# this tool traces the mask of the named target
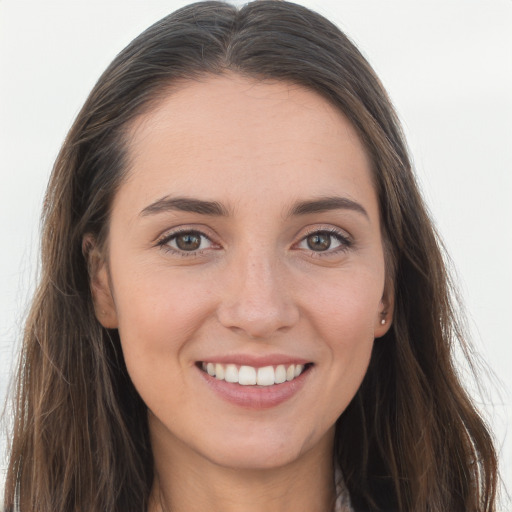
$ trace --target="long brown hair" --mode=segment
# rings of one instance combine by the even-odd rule
[[[453,295],[438,239],[416,185],[400,126],[384,89],[366,60],[343,33],[323,17],[299,5],[272,0],[253,2],[239,9],[221,2],[202,2],[180,9],[150,27],[119,54],[98,81],[69,132],[55,164],[44,203],[41,278],[26,325],[17,383],[14,427],[4,501],[5,511],[145,511],[153,478],[146,409],[127,375],[117,331],[104,329],[96,319],[91,296],[84,235],[92,235],[100,244],[107,241],[110,206],[125,173],[126,131],[131,121],[152,107],[169,89],[206,74],[221,74],[227,70],[255,78],[271,78],[305,86],[323,96],[344,113],[357,130],[372,160],[374,185],[378,194],[389,279],[393,281],[396,303],[392,329],[375,344],[368,372],[357,394],[337,423],[334,458],[342,471],[355,511],[494,511],[498,465],[490,434],[458,379],[452,356],[453,346],[467,346],[453,303]]]

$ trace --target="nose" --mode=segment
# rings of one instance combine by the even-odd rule
[[[261,251],[248,251],[247,255],[226,270],[227,277],[223,283],[223,297],[218,307],[218,318],[221,324],[233,331],[237,332],[251,338],[267,339],[279,332],[285,332],[299,321],[299,307],[293,299],[291,283],[281,265],[275,259],[261,254]]]

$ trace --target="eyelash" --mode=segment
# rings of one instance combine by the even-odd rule
[[[329,229],[313,229],[305,234],[298,243],[293,245],[296,246],[307,241],[308,238],[313,235],[326,235],[336,240],[341,245],[334,249],[322,251],[316,251],[309,249],[310,254],[316,258],[332,256],[349,250],[353,245],[352,240],[334,227]],[[174,240],[179,236],[184,234],[195,235],[207,240],[213,245],[215,244],[208,235],[198,230],[183,228],[166,235],[157,241],[156,245],[164,250],[180,257],[188,257],[200,255],[210,248],[190,251],[182,250],[170,246],[169,243]]]
[[[203,239],[207,239],[212,245],[215,245],[211,240],[209,236],[198,230],[194,229],[188,229],[184,228],[165,235],[162,239],[158,240],[156,245],[165,251],[177,256],[182,257],[187,257],[196,256],[204,253],[206,249],[201,249],[190,251],[181,250],[178,248],[174,248],[169,245],[170,242],[174,240],[179,236],[185,234],[198,236]]]
[[[334,249],[323,251],[317,251],[309,250],[315,258],[327,257],[340,254],[349,250],[353,245],[353,241],[347,236],[335,228],[330,228],[328,229],[313,229],[304,235],[299,242],[299,244],[305,242],[311,235],[327,235],[330,237],[335,239],[341,245]]]

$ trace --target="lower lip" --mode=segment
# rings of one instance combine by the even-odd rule
[[[228,402],[241,407],[258,410],[275,407],[287,401],[300,391],[304,385],[309,375],[312,368],[308,367],[302,374],[291,381],[269,386],[245,386],[216,379],[205,372],[199,369],[198,370],[204,380],[215,393]]]

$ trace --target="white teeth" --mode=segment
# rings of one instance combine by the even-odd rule
[[[248,366],[241,366],[239,372],[239,378],[238,383],[242,385],[255,385],[257,381],[256,373],[256,369],[252,367]]]
[[[224,368],[222,364],[218,364],[218,362],[215,366],[215,377],[220,380],[224,380],[225,376]]]
[[[239,381],[239,372],[237,367],[233,364],[229,364],[226,366],[225,377],[225,381],[227,382],[234,383],[238,383]]]
[[[278,365],[275,371],[275,383],[278,384],[282,383],[286,381],[286,369],[284,365]]]
[[[235,383],[246,386],[251,386],[255,385],[264,386],[270,386],[292,380],[300,375],[304,370],[304,365],[298,364],[285,365],[269,366],[257,368],[245,365],[238,367],[234,364],[229,364],[225,365],[220,363],[202,362],[201,367],[205,372],[218,380],[224,380],[230,383]]]
[[[257,384],[263,386],[269,386],[275,384],[275,374],[274,370],[272,366],[268,366],[266,367],[258,368],[257,373]]]

